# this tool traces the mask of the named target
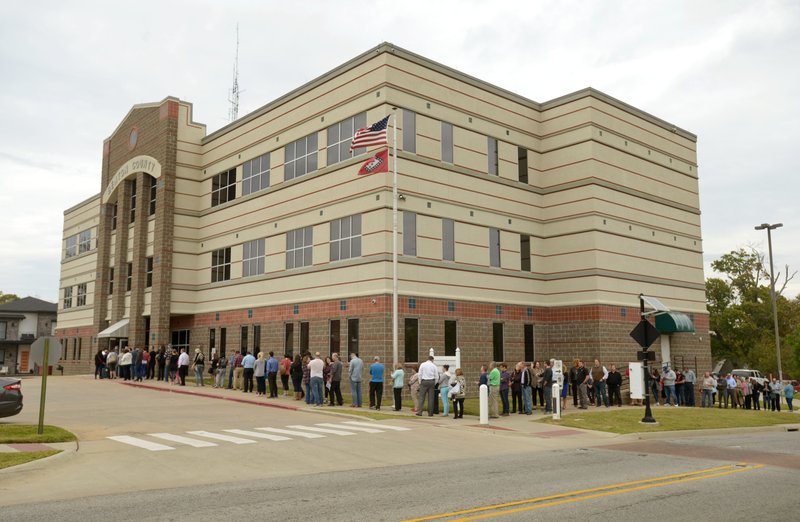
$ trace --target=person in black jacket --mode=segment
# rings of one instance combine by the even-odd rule
[[[620,391],[622,382],[622,376],[616,369],[615,365],[611,363],[606,383],[608,387],[609,399],[611,405],[615,404],[620,408],[622,404]]]

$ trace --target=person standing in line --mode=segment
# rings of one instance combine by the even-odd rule
[[[139,366],[141,359],[141,352],[138,347],[134,347],[130,352],[131,358],[131,365],[129,368],[130,373],[129,378],[134,381],[138,381]]]
[[[429,356],[427,361],[423,362],[419,367],[420,391],[419,390],[420,397],[419,401],[420,405],[416,415],[422,417],[422,410],[425,406],[425,402],[427,399],[428,407],[428,416],[432,417],[434,413],[433,403],[437,400],[434,394],[434,390],[439,374],[438,370],[434,362],[434,356]]]
[[[449,385],[453,401],[454,419],[463,419],[464,405],[464,401],[466,394],[466,381],[461,368],[456,368],[455,374],[451,379]]]
[[[497,367],[495,360],[489,363],[489,371],[487,379],[488,383],[488,396],[489,418],[499,418],[498,406],[499,396],[499,389],[501,377],[501,373]]]
[[[404,385],[404,379],[405,373],[402,364],[398,363],[396,366],[394,371],[391,375],[393,382],[394,408],[395,411],[401,411],[402,407],[402,392]]]
[[[665,405],[669,404],[670,405],[676,407],[678,406],[676,393],[675,390],[676,373],[668,366],[666,366],[662,375],[665,395]]]
[[[545,360],[545,368],[540,380],[540,383],[543,389],[545,402],[545,413],[552,413],[552,395],[553,373],[552,369],[553,359]]]
[[[574,358],[572,364],[568,373],[569,382],[572,390],[573,406],[577,408],[578,406],[578,400],[579,394],[578,387],[580,383],[577,376],[577,372],[579,365],[579,359]]]
[[[776,412],[774,411],[781,412],[781,396],[783,389],[783,385],[773,376],[769,386],[771,394],[770,398],[771,406],[771,411]]]
[[[294,394],[294,400],[298,401],[302,399],[303,389],[302,390],[303,372],[303,363],[299,354],[294,356],[295,357],[290,368],[290,376],[291,376]]]
[[[606,382],[608,387],[609,401],[611,405],[616,404],[619,408],[622,405],[621,396],[622,375],[617,370],[615,364],[611,364],[609,372],[608,371]]]
[[[155,377],[155,372],[157,352],[155,345],[152,345],[149,352],[149,356],[147,376],[146,375],[147,380],[153,380]]]
[[[738,404],[737,401],[737,395],[736,391],[738,386],[736,380],[733,375],[729,373],[726,378],[726,389],[728,397],[730,400],[732,409],[736,409]],[[726,408],[728,402],[726,399]]]
[[[412,413],[416,413],[419,409],[419,392],[420,386],[419,375],[416,369],[412,367],[412,374],[410,378],[408,383],[413,405]]]
[[[288,354],[285,354],[283,359],[281,360],[279,372],[281,380],[283,391],[283,396],[287,398],[289,391],[289,381],[291,373],[291,369],[292,361]]]
[[[751,388],[753,409],[756,410],[760,410],[760,395],[763,391],[763,387],[756,379],[751,377],[750,380],[750,384]]]
[[[369,369],[370,376],[369,389],[369,393],[370,409],[380,410],[383,388],[383,380],[385,369],[384,365],[380,361],[380,357],[374,356],[373,363]]]
[[[590,373],[586,367],[584,361],[579,361],[579,365],[575,375],[578,382],[579,392],[579,408],[584,410],[588,409],[589,400],[588,393],[588,389],[591,384],[591,380],[592,378]]]
[[[169,384],[175,384],[179,381],[178,370],[178,358],[179,360],[178,350],[175,348],[171,348],[171,351],[168,362],[168,367],[167,376]]]
[[[442,416],[445,417],[449,416],[449,396],[451,375],[449,371],[449,365],[443,365],[443,371],[439,376],[438,380],[439,396],[442,402]]]
[[[681,406],[685,406],[684,391],[685,378],[680,369],[675,369],[676,376],[675,385],[676,397],[676,401],[677,405]]]
[[[264,352],[260,351],[255,361],[253,374],[256,381],[256,396],[262,396],[266,394],[266,367],[267,361],[264,360]]]
[[[215,382],[214,386],[217,388],[223,388],[224,384],[224,379],[227,367],[227,360],[224,354],[217,357],[217,364],[215,374]]]
[[[253,389],[253,378],[256,359],[251,353],[245,351],[245,355],[240,362],[241,374],[243,381],[243,393],[251,393]]]
[[[178,372],[180,379],[180,385],[185,387],[185,379],[188,373],[189,363],[189,357],[187,352],[186,354],[186,348],[181,348],[177,363],[178,367]]]
[[[227,389],[234,389],[234,380],[235,368],[236,360],[239,352],[233,351],[228,359],[228,382]]]
[[[524,412],[522,396],[522,389],[520,381],[521,374],[519,370],[519,364],[516,364],[510,378],[510,384],[512,400],[512,404],[511,413],[523,414]]]
[[[106,357],[103,350],[99,349],[94,359],[95,365],[95,370],[94,379],[103,379],[106,369]]]
[[[157,372],[157,380],[160,381],[165,379],[166,351],[165,346],[161,345],[158,351],[156,356]]]
[[[147,378],[147,374],[149,365],[150,356],[149,352],[146,346],[142,348],[140,367],[139,372],[138,378],[139,382],[141,382]]]
[[[308,363],[310,382],[310,389],[313,394],[312,400],[317,407],[323,406],[324,395],[323,394],[323,378],[324,362],[319,356],[310,358]]]
[[[130,380],[130,374],[131,361],[132,357],[130,352],[127,347],[123,349],[119,365],[123,380],[126,381]]]
[[[270,350],[269,357],[265,364],[266,375],[269,385],[269,398],[278,398],[278,393],[277,378],[279,367],[279,362],[274,356],[274,352]]]
[[[324,359],[323,378],[324,399],[323,403],[327,403],[329,400],[331,384],[330,375],[332,360],[330,356],[326,356]]]
[[[302,381],[305,391],[305,401],[307,405],[311,405],[313,398],[313,393],[311,389],[311,381],[310,370],[308,366],[309,361],[312,356],[307,353],[302,356],[303,372],[303,376]]]
[[[785,384],[783,389],[784,399],[785,397],[789,412],[793,412],[793,400],[795,392],[794,385],[795,387],[795,381],[790,381]]]
[[[248,353],[245,348],[240,351],[235,353],[234,366],[234,378],[233,385],[234,389],[241,390],[243,387],[243,383],[244,369],[243,362],[245,357]],[[255,359],[253,356],[253,363]],[[252,389],[252,382],[251,384],[251,391]]]
[[[501,376],[500,381],[500,396],[503,410],[501,416],[509,416],[510,412],[509,397],[509,392],[511,376],[507,369],[507,365],[504,363],[500,365]]]
[[[606,385],[606,381],[608,374],[607,369],[600,363],[599,359],[594,359],[594,365],[591,370],[595,398],[596,404],[594,405],[598,408],[601,404],[601,399],[605,407],[608,408],[609,404]]]
[[[702,383],[702,388],[701,407],[706,408],[713,407],[714,403],[713,394],[716,387],[716,380],[711,376],[710,372],[705,372]]]
[[[525,415],[532,415],[533,409],[533,394],[534,390],[533,383],[533,373],[530,368],[528,368],[524,362],[519,362],[517,365],[517,369],[520,373],[520,383],[522,391],[523,407]]]
[[[336,405],[341,406],[343,405],[343,400],[341,392],[341,382],[343,366],[342,362],[339,359],[338,353],[333,353],[331,357],[332,360],[330,368],[330,382],[331,386],[329,392],[329,405],[332,406]]]
[[[196,348],[194,357],[193,364],[195,375],[195,387],[204,386],[203,375],[205,364],[204,355],[200,349],[201,348]]]
[[[361,388],[363,368],[363,361],[359,358],[358,353],[350,353],[350,362],[348,368],[348,374],[351,388],[352,402],[351,407],[361,408],[362,404]]]
[[[543,408],[545,404],[542,385],[541,381],[544,370],[543,370],[539,361],[534,361],[530,369],[531,378],[532,378],[531,384],[532,388],[532,399],[533,409],[537,409],[537,406]]]
[[[684,378],[684,393],[685,405],[691,407],[695,407],[695,389],[697,377],[694,371],[690,367],[685,367],[683,372]]]
[[[117,373],[118,355],[115,349],[110,349],[106,356],[106,366],[108,370],[108,379],[117,379]]]

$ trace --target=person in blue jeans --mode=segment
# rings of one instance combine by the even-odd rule
[[[442,416],[446,417],[449,416],[449,395],[451,374],[449,372],[449,365],[443,365],[444,372],[439,375],[439,390],[442,403]]]
[[[361,390],[362,374],[364,365],[362,360],[358,357],[358,353],[351,353],[350,358],[350,363],[348,367],[348,374],[350,382],[352,399],[351,407],[356,407],[360,408],[362,404]]]
[[[524,413],[527,415],[532,415],[533,408],[532,399],[533,388],[532,387],[532,377],[530,369],[526,366],[524,362],[519,362],[517,365],[517,371],[520,372],[520,384],[522,391],[523,405]]]

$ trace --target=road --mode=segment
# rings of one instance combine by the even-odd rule
[[[473,420],[403,418],[375,421],[317,411],[295,411],[126,387],[114,382],[94,382],[82,377],[49,380],[47,422],[73,430],[81,439],[79,451],[0,475],[0,503],[4,520],[218,520],[222,518],[256,516],[269,520],[401,520],[459,513],[439,520],[468,520],[479,517],[509,520],[636,520],[656,516],[726,521],[765,518],[791,519],[796,510],[796,479],[800,463],[800,436],[798,432],[770,431],[733,435],[642,440],[557,429],[515,418],[501,430],[479,429]],[[14,421],[36,422],[33,387],[26,386],[26,411]],[[119,435],[170,448],[155,451],[110,439]],[[212,437],[219,435],[250,441],[237,443]],[[286,440],[261,439],[257,434],[282,437]],[[197,447],[175,441],[184,438]]]

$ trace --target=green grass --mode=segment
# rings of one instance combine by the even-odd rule
[[[37,443],[47,443],[68,442],[77,440],[77,437],[72,433],[59,427],[46,425],[45,424],[42,436],[37,434],[38,429],[38,425],[30,425],[0,424],[0,444]]]
[[[16,453],[0,453],[0,469],[7,468],[47,457],[60,453],[60,450],[49,450],[47,451],[28,452]]]
[[[555,421],[550,418],[540,419],[536,421],[560,426],[571,427],[622,434],[649,432],[731,428],[742,427],[759,427],[794,423],[798,422],[798,417],[786,413],[774,414],[770,412],[711,408],[661,408],[657,407],[652,409],[657,425],[639,423],[644,415],[644,408],[573,413],[563,416],[561,420]]]

